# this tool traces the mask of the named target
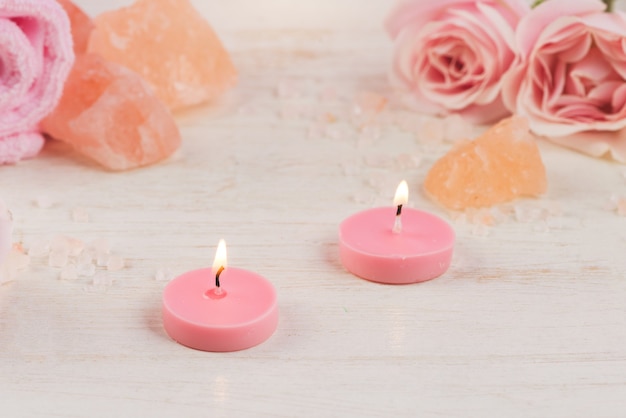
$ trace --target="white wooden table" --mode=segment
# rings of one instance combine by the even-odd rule
[[[541,142],[550,190],[542,199],[516,202],[517,213],[489,227],[456,220],[425,197],[420,186],[431,163],[448,149],[450,142],[433,140],[441,126],[429,119],[421,138],[389,122],[403,113],[392,101],[369,132],[361,133],[349,122],[355,96],[366,91],[389,95],[385,74],[391,47],[379,24],[390,3],[384,0],[295,2],[283,0],[217,2],[196,0],[196,4],[220,32],[240,72],[240,85],[216,108],[200,108],[177,116],[183,136],[182,150],[173,158],[156,166],[123,173],[109,173],[78,157],[62,144],[50,141],[39,158],[0,168],[0,194],[15,215],[15,239],[27,247],[61,233],[85,241],[109,238],[113,252],[127,259],[123,271],[98,270],[96,278],[113,283],[94,287],[92,276],[64,282],[44,258],[35,258],[15,281],[0,286],[0,417],[170,416],[324,416],[623,417],[626,413],[626,220],[609,207],[611,194],[626,196],[625,166],[590,158]],[[229,245],[230,265],[257,271],[275,283],[279,296],[280,322],[276,333],[261,346],[235,353],[200,353],[172,342],[162,328],[160,307],[164,276],[210,265],[217,240],[223,236]],[[361,280],[344,271],[338,259],[337,228],[342,219],[358,210],[390,203],[395,186],[403,177],[410,181],[410,204],[439,214],[452,222],[458,235],[452,268],[442,277],[419,285],[385,286]],[[78,3],[92,13],[122,5],[121,1],[100,2],[83,0]],[[85,208],[90,222],[73,222],[72,210]],[[35,203],[39,198],[55,202],[49,209]]]

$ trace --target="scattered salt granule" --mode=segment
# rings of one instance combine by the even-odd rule
[[[84,251],[78,256],[77,260],[77,264],[91,264],[93,261],[93,256],[90,251]]]
[[[93,278],[91,283],[87,285],[83,288],[85,292],[90,293],[104,292],[113,284],[113,280],[109,277],[101,272],[95,274]]]
[[[422,142],[431,143],[439,143],[443,142],[445,134],[445,125],[443,121],[439,118],[433,117],[427,117],[422,120],[422,123],[419,132],[417,133],[417,137],[418,141]]]
[[[61,280],[70,280],[70,281],[79,279],[78,278],[78,271],[76,265],[72,263],[70,263],[63,267],[60,273],[59,278]]]
[[[38,196],[34,201],[34,204],[38,207],[43,209],[47,209],[52,207],[55,203],[55,202],[50,196],[44,195],[40,195],[42,196]]]
[[[287,99],[296,98],[300,96],[299,90],[294,82],[290,80],[283,80],[278,83],[276,90],[276,97],[283,99]]]
[[[83,251],[85,247],[85,243],[81,240],[73,237],[65,237],[66,243],[67,241],[67,246],[69,253],[70,257],[76,257],[80,255]]]
[[[293,106],[284,106],[280,109],[279,114],[279,116],[284,120],[291,120],[298,119],[300,116],[300,111],[297,107]]]
[[[62,267],[66,266],[68,262],[69,252],[67,249],[61,248],[56,249],[52,249],[49,254],[48,263],[49,267]]]
[[[0,284],[6,283],[15,280],[19,272],[26,269],[30,263],[30,257],[24,253],[23,248],[18,244],[14,244],[6,256],[5,260],[0,266]]]
[[[369,91],[358,93],[354,101],[353,113],[357,115],[374,115],[380,113],[386,106],[388,102],[387,98],[379,94]]]
[[[89,214],[87,210],[83,207],[77,207],[72,210],[72,219],[74,222],[78,222],[83,223],[89,222]]]
[[[50,249],[50,242],[47,240],[40,240],[32,243],[29,248],[28,253],[29,257],[44,257],[49,255]]]
[[[94,275],[96,271],[96,266],[93,264],[78,264],[77,267],[77,274],[80,276],[90,277],[94,276]]]
[[[417,168],[421,165],[422,158],[420,156],[405,154],[401,154],[396,157],[395,165],[402,170],[406,170],[410,169]]]
[[[154,277],[156,281],[169,281],[173,279],[175,275],[173,267],[168,265],[159,265],[156,269]]]
[[[108,259],[106,264],[107,270],[112,271],[116,271],[121,270],[124,268],[125,262],[123,258],[118,255],[110,255]]]
[[[365,165],[375,168],[392,168],[394,160],[390,156],[378,154],[371,154],[373,155],[368,155],[363,158]]]
[[[336,89],[333,87],[327,86],[322,89],[319,94],[319,100],[324,102],[328,102],[335,101],[338,97]]]
[[[380,139],[382,135],[380,126],[372,124],[361,128],[359,134],[359,140],[368,140],[374,142]]]
[[[454,114],[449,116],[448,116],[443,120],[444,132],[444,140],[448,142],[456,142],[462,139],[467,139],[473,137],[473,132],[475,127],[458,114]]]
[[[489,236],[490,232],[490,228],[486,225],[482,224],[474,224],[471,231],[472,235],[477,236],[484,237]]]

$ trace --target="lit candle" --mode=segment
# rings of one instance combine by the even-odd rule
[[[393,284],[405,284],[425,281],[438,277],[448,269],[452,257],[455,235],[450,225],[440,218],[427,212],[406,207],[408,200],[408,186],[404,180],[398,187],[394,200],[394,206],[376,208],[360,212],[344,220],[339,227],[340,258],[347,270],[362,278],[377,282]]]
[[[165,287],[163,295],[163,319],[164,327],[169,336],[181,344],[198,350],[220,352],[242,350],[260,344],[272,335],[278,325],[278,308],[275,288],[269,281],[256,273],[227,266],[226,247],[222,239],[217,249],[213,267],[191,271],[183,274],[174,279]]]

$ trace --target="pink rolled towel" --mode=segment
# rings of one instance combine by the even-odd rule
[[[62,93],[64,83],[73,63],[74,57],[69,19],[56,0],[0,0],[0,164],[11,163],[36,155],[42,148],[44,139],[38,127],[39,122],[54,109]]]

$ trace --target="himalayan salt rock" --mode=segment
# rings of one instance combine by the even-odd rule
[[[545,192],[547,187],[546,172],[537,146],[528,129],[526,119],[513,117],[500,122],[474,141],[465,140],[458,143],[432,167],[425,181],[425,190],[435,200],[447,208],[459,210],[471,207],[485,207],[509,201],[519,196],[536,196]]]
[[[43,131],[60,140],[70,143],[80,152],[111,170],[125,170],[154,163],[169,156],[179,147],[181,140],[179,131],[167,107],[156,98],[151,90],[137,74],[114,63],[107,62],[95,54],[84,54],[78,57],[66,83],[63,96],[58,106],[42,123]]]
[[[157,96],[173,110],[213,100],[236,82],[236,71],[227,52],[211,27],[194,8],[189,0],[138,0],[131,6],[102,14],[95,19],[96,27],[91,36],[88,48],[89,52],[97,52],[106,59],[128,67],[139,74],[155,88]]]
[[[95,26],[90,17],[70,0],[56,0],[63,8],[67,14],[70,20],[75,56],[86,52],[90,34]]]

